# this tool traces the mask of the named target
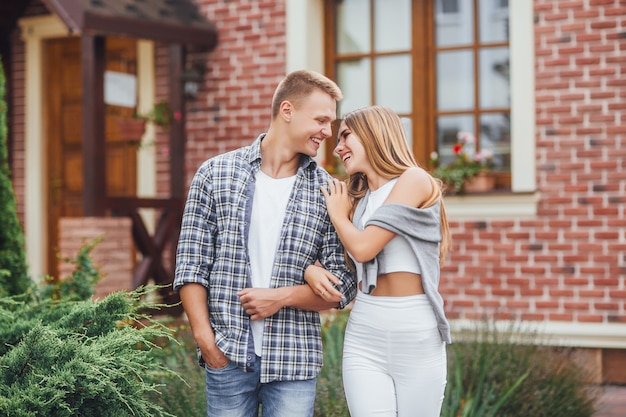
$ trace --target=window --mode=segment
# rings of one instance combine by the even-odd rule
[[[443,163],[452,156],[451,144],[455,142],[457,133],[463,131],[472,132],[476,138],[474,153],[487,148],[494,154],[499,189],[511,188],[511,102],[508,0],[325,0],[326,32],[329,37],[326,52],[326,73],[336,80],[345,95],[339,106],[339,115],[360,107],[375,104],[392,107],[402,119],[417,160],[425,167],[433,150],[439,153]],[[326,161],[332,160],[332,149],[327,149]]]
[[[458,0],[441,0],[437,2],[438,10],[440,13],[447,14],[455,14],[459,13],[459,5]]]

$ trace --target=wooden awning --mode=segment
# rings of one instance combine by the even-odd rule
[[[186,45],[194,45],[203,47],[209,50],[213,49],[217,43],[217,31],[214,24],[201,15],[193,0],[42,0],[51,11],[58,15],[71,31],[98,36],[125,36]]]

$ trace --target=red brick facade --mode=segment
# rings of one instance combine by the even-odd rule
[[[448,314],[453,318],[476,319],[490,314],[502,319],[606,323],[626,323],[626,168],[624,164],[626,153],[626,121],[621,114],[625,107],[626,6],[623,1],[567,1],[539,0],[535,2],[537,146],[537,186],[541,194],[536,218],[485,219],[467,221],[451,218],[454,249],[442,275],[442,291],[446,298]],[[267,118],[273,87],[285,72],[284,5],[280,2],[244,3],[203,0],[201,4],[206,14],[217,23],[220,39],[218,49],[207,56],[209,70],[203,102],[193,103],[189,110],[187,174],[190,178],[197,166],[208,157],[247,143],[267,126]]]
[[[452,220],[451,224],[455,245],[449,264],[444,270],[442,287],[450,316],[456,318],[480,318],[486,312],[503,319],[606,323],[626,323],[626,120],[622,114],[626,95],[626,36],[626,3],[615,1],[568,1],[536,0],[535,5],[537,186],[541,195],[536,218],[471,221]]]
[[[193,55],[189,58],[206,60],[208,68],[202,93],[199,100],[189,105],[187,116],[187,171],[190,181],[194,170],[208,157],[248,144],[268,128],[270,118],[270,105],[275,86],[286,73],[286,26],[284,1],[260,1],[256,2],[204,0],[200,2],[202,11],[216,23],[219,35],[218,47],[211,53]]]
[[[441,289],[446,300],[447,314],[453,319],[480,319],[487,315],[499,318],[570,323],[626,323],[626,3],[622,0],[535,0],[536,110],[536,171],[527,173],[535,176],[539,198],[536,216],[470,220],[451,218],[454,249],[442,275]],[[286,71],[286,10],[284,1],[236,1],[198,0],[201,10],[218,28],[219,42],[212,53],[190,53],[189,61],[200,60],[206,62],[207,70],[199,98],[188,105],[186,174],[189,182],[196,168],[207,158],[249,143],[268,126],[270,104],[274,87]],[[23,148],[23,47],[17,34],[13,40],[14,147],[15,186],[20,206],[20,214],[24,213]],[[164,45],[157,45],[157,97],[166,97],[167,52]],[[168,193],[167,154],[158,157],[157,187],[160,196]]]
[[[59,252],[59,277],[64,278],[70,275],[74,270],[74,265],[65,259],[73,260],[82,247],[98,238],[102,239],[89,254],[102,277],[94,289],[94,297],[102,298],[114,291],[133,289],[133,270],[135,263],[133,257],[134,253],[130,218],[103,218],[85,217],[83,218],[64,218],[60,219]]]

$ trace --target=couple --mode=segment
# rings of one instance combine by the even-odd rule
[[[206,374],[207,416],[257,417],[260,403],[263,417],[290,417],[313,416],[316,379],[323,362],[319,310],[345,307],[356,297],[346,331],[343,361],[343,379],[351,416],[439,416],[446,382],[446,343],[450,343],[450,333],[438,287],[440,264],[445,258],[449,237],[439,182],[417,165],[408,147],[399,117],[387,108],[369,107],[351,112],[340,122],[336,150],[350,176],[348,184],[335,180],[313,160],[322,141],[330,136],[341,91],[333,81],[313,71],[296,71],[287,75],[276,88],[272,102],[270,128],[249,146],[206,160],[197,171],[190,186],[178,244],[174,288],[179,291]]]

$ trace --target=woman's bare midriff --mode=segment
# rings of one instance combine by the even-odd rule
[[[392,273],[378,275],[377,280],[376,287],[370,295],[379,296],[407,296],[424,294],[421,278],[421,275],[407,272],[396,272]]]

